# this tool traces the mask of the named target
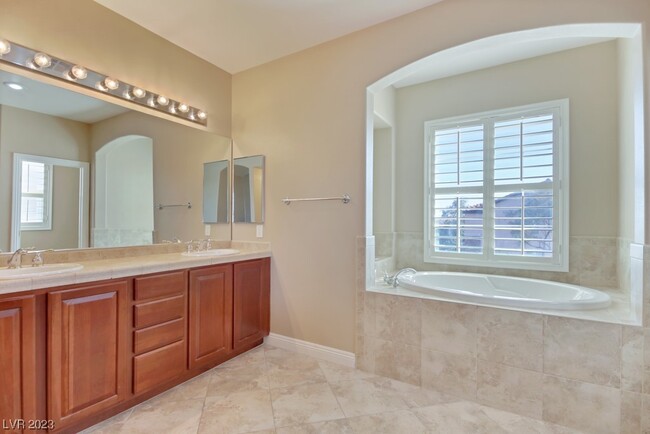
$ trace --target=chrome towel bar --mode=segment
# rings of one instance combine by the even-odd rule
[[[168,205],[158,204],[157,207],[160,211],[161,210],[165,208],[174,207],[185,207],[191,210],[192,206],[191,202],[189,202],[185,204],[170,204]]]
[[[286,198],[282,199],[282,202],[289,206],[292,202],[313,201],[319,201],[336,200],[341,201],[345,204],[347,204],[352,200],[348,194],[344,194],[343,196],[337,197],[332,197],[310,198]]]

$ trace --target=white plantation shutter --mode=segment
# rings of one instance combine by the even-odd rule
[[[21,193],[20,197],[21,205],[21,230],[47,230],[51,229],[51,223],[50,216],[51,212],[52,180],[51,166],[43,163],[30,161],[22,161],[21,170]]]
[[[561,247],[568,241],[568,194],[561,189],[563,177],[568,179],[568,146],[566,122],[562,129],[563,118],[568,118],[568,101],[564,100],[452,119],[426,122],[426,162],[425,261],[521,268],[528,267],[539,269],[563,269],[567,267],[566,254]]]

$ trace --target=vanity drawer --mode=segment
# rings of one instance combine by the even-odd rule
[[[134,324],[135,328],[139,329],[185,317],[186,307],[186,299],[185,295],[181,295],[173,297],[139,304],[134,306]]]
[[[169,296],[176,294],[181,294],[185,291],[186,283],[185,271],[177,271],[153,276],[141,277],[135,278],[134,299],[138,301]]]
[[[180,341],[135,357],[134,362],[133,383],[134,393],[137,394],[144,392],[152,388],[170,381],[179,376],[185,371],[186,363],[186,340]]]
[[[176,342],[183,339],[185,334],[185,320],[182,318],[161,324],[152,326],[144,329],[138,330],[134,332],[134,354],[140,354]]]

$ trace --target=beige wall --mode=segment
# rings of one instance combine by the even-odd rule
[[[394,232],[393,191],[393,128],[376,128],[373,133],[373,165],[374,169],[373,176],[373,234]]]
[[[70,167],[54,166],[53,175],[52,229],[45,231],[21,231],[21,247],[34,247],[38,249],[52,248],[57,249],[65,249],[78,248],[79,232],[79,169]]]
[[[186,240],[204,238],[204,231],[202,221],[202,206],[203,164],[207,162],[221,160],[230,158],[230,139],[172,123],[137,112],[130,112],[93,124],[91,128],[91,149],[93,153],[109,142],[126,135],[138,135],[153,138],[153,158],[154,204],[183,204],[189,202],[193,205],[191,209],[183,207],[154,210],[155,242],[176,237]],[[230,240],[230,226],[226,224],[212,225],[211,237],[215,239]],[[91,220],[93,222],[91,206]]]
[[[620,211],[618,232],[620,237],[626,240],[632,240],[634,236],[634,146],[634,114],[633,109],[635,101],[635,81],[637,61],[633,56],[636,42],[634,39],[620,39],[618,43],[618,72],[619,80],[618,99],[619,144],[618,170],[619,174],[619,198],[618,207]]]
[[[396,100],[396,232],[423,232],[423,164],[424,122],[432,120],[567,98],[570,104],[570,236],[618,236],[618,114],[617,43],[612,41],[548,55],[398,89]]]
[[[437,51],[480,38],[507,32],[560,24],[595,22],[649,22],[650,4],[645,0],[553,0],[536,2],[512,0],[454,0],[444,2],[233,76],[233,136],[238,154],[267,154],[267,190],[265,239],[272,242],[274,255],[272,275],[272,331],[278,333],[346,350],[353,350],[355,313],[354,294],[355,270],[355,237],[364,234],[364,190],[366,87],[394,70]],[[314,196],[347,193],[353,198],[349,205],[331,202],[292,204],[289,208],[279,201],[284,196]],[[234,225],[234,239],[254,239],[254,229],[248,225]]]
[[[52,1],[36,0],[0,0],[0,21],[1,37],[73,62],[78,62],[91,69],[114,76],[118,79],[193,105],[206,110],[209,115],[208,129],[221,135],[230,136],[231,113],[231,75],[91,0],[56,0]]]
[[[7,106],[0,106],[0,205],[0,250],[6,251],[10,249],[13,158],[14,152],[86,162],[90,161],[89,155],[90,131],[88,125],[78,122]],[[50,248],[39,241],[36,246]]]

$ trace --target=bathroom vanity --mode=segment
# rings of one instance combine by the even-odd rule
[[[23,421],[25,425],[13,425],[27,432],[32,428],[57,432],[77,432],[156,395],[262,343],[269,330],[270,252],[257,252],[216,259],[194,258],[178,260],[179,254],[156,255],[155,260],[146,256],[88,263],[85,274],[122,276],[66,285],[66,277],[59,277],[56,286],[13,292],[0,291],[0,384],[12,385],[1,392],[0,413],[6,424]],[[67,279],[72,281],[87,280],[89,275],[78,274]],[[157,267],[165,271],[147,273]]]

